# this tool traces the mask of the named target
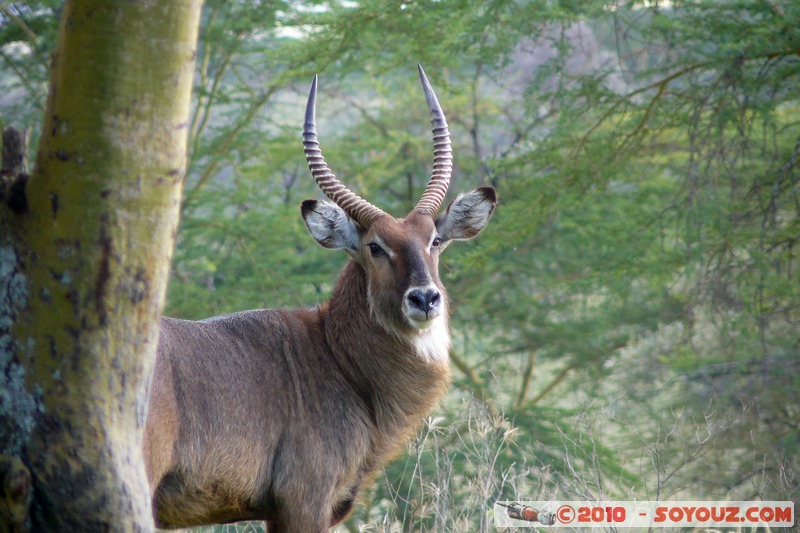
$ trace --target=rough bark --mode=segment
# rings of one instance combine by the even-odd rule
[[[37,531],[136,531],[152,529],[152,515],[140,448],[147,395],[178,214],[184,168],[190,95],[201,0],[71,0],[64,5],[58,44],[53,60],[49,95],[34,169],[29,179],[20,168],[4,170],[0,211],[0,455],[0,463],[14,466],[0,471],[9,494],[28,507],[24,526]],[[6,512],[0,507],[0,531],[18,528]],[[20,483],[25,471],[29,472],[30,486]]]

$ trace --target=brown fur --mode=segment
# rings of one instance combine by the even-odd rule
[[[374,258],[366,251],[349,251],[354,258],[343,269],[329,302],[313,310],[251,310],[197,322],[163,318],[144,438],[144,456],[153,498],[154,514],[158,527],[173,528],[251,519],[269,521],[270,532],[323,532],[346,517],[360,488],[394,455],[444,393],[450,377],[446,353],[437,357],[424,354],[415,342],[424,332],[403,321],[402,302],[406,289],[431,282],[440,291],[444,306],[443,326],[446,330],[446,295],[438,277],[438,250],[428,249],[436,228],[431,217],[414,212],[405,219],[382,218],[360,236],[364,244],[377,235],[395,253],[393,259]],[[475,192],[487,202],[484,224],[494,205],[494,191],[481,189]]]
[[[154,494],[155,513],[159,527],[181,527],[246,519],[275,519],[277,524],[308,524],[301,531],[326,531],[332,524],[325,510],[346,505],[363,485],[397,450],[446,390],[449,366],[421,360],[411,346],[381,328],[370,318],[366,295],[366,278],[362,267],[351,261],[341,276],[331,301],[317,310],[268,310],[244,312],[196,323],[164,318],[145,436],[145,457]],[[316,490],[327,485],[330,489],[323,494]]]

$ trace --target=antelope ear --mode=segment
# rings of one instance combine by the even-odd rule
[[[491,187],[482,187],[469,192],[461,194],[449,204],[445,213],[435,221],[438,236],[445,241],[470,239],[479,233],[486,225],[495,207],[497,200],[496,191]]]
[[[358,225],[337,205],[331,202],[314,200],[307,200],[302,203],[301,208],[302,215],[311,234],[323,247],[334,249],[343,249],[351,253],[356,253],[360,248],[361,238]]]

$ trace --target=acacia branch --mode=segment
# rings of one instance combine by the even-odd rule
[[[367,108],[355,99],[347,96],[344,96],[346,102],[348,102],[348,105],[356,109],[365,121],[366,121],[375,127],[380,132],[382,137],[388,139],[390,138],[390,134],[386,124],[370,114]]]
[[[478,374],[464,361],[454,349],[450,349],[450,359],[454,366],[459,369],[466,378],[467,382],[467,387],[470,393],[479,400],[483,401],[491,416],[496,416],[500,413],[495,406],[488,390],[485,384]]]
[[[12,21],[23,33],[30,42],[31,48],[39,63],[45,68],[49,68],[47,59],[42,56],[37,45],[38,43],[38,38],[28,24],[12,10],[7,7],[7,2],[3,2],[0,6],[0,11]]]
[[[532,377],[537,351],[531,351],[528,356],[526,367],[523,372],[523,376],[515,407],[519,410],[521,408],[527,395]]]
[[[199,85],[204,88],[208,85],[208,67],[210,62],[210,58],[212,54],[210,42],[204,39],[203,50],[203,57],[202,62],[198,71],[199,81]],[[198,123],[201,115],[200,109],[199,96],[198,99],[198,105],[193,115],[192,122],[189,130],[193,147],[196,149],[196,140],[199,135]],[[215,20],[219,11],[219,7],[215,7],[210,14],[207,27],[211,26]],[[216,92],[212,86],[212,91],[207,96],[209,103]],[[207,113],[208,105],[205,105],[205,113]],[[220,71],[224,70],[224,67]]]
[[[573,152],[576,152],[584,146],[588,142],[588,138],[625,102],[638,95],[654,89],[658,89],[658,93],[649,104],[648,109],[652,107],[656,101],[662,97],[668,84],[678,78],[695,70],[701,69],[708,66],[712,63],[710,61],[691,65],[677,71],[657,81],[634,90],[619,98],[597,121],[579,140]]]
[[[206,96],[206,101],[201,112],[198,104],[198,109],[193,117],[191,133],[192,137],[192,152],[189,157],[193,157],[199,150],[202,137],[211,115],[211,110],[218,94],[222,80],[230,64],[233,55],[235,51],[235,47],[227,51],[220,64],[215,75],[209,92]],[[206,71],[208,64],[210,53],[207,47],[203,65],[203,77],[207,79]],[[198,122],[198,117],[202,117],[199,121]]]
[[[8,54],[0,50],[0,57],[2,57],[4,61],[14,72],[22,85],[28,93],[30,98],[38,111],[44,111],[44,107],[42,103],[42,95],[36,86],[28,77],[25,71],[21,70]]]
[[[526,409],[533,407],[542,399],[561,383],[562,383],[570,372],[579,366],[578,363],[573,363],[561,369],[551,381],[537,394],[533,398],[526,402],[519,408]]]
[[[185,202],[188,203],[194,195],[203,188],[214,175],[219,166],[219,162],[221,157],[229,152],[231,146],[241,133],[254,119],[257,114],[278,90],[277,86],[273,85],[253,103],[247,111],[243,119],[238,122],[235,127],[227,133],[217,149],[192,190],[187,192],[185,196]]]

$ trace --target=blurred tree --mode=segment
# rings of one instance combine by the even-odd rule
[[[29,2],[4,2],[0,8],[0,41],[3,45],[0,54],[4,76],[0,78],[2,115],[2,121],[7,124],[14,124],[33,129],[35,139],[45,107],[50,69],[50,59],[55,48],[62,3],[44,0]]]
[[[638,387],[620,377],[641,379],[642,399],[659,408],[644,419],[642,409],[635,409],[639,431],[654,435],[664,430],[658,420],[666,410],[682,412],[683,430],[714,428],[712,441],[720,452],[705,456],[672,480],[673,490],[691,486],[691,496],[790,498],[796,493],[800,441],[790,426],[798,424],[798,341],[799,299],[796,247],[798,236],[798,174],[795,166],[800,136],[797,120],[800,36],[791,21],[800,14],[795,3],[675,2],[667,6],[622,3],[592,24],[599,39],[614,46],[615,61],[596,71],[572,72],[561,55],[542,65],[529,90],[538,97],[536,115],[554,118],[521,134],[515,148],[494,164],[504,180],[507,201],[500,207],[503,242],[482,241],[495,282],[475,284],[474,302],[479,304],[482,327],[501,334],[496,353],[505,356],[486,365],[507,390],[509,372],[522,374],[516,408],[526,410],[557,382],[579,386],[604,404],[610,392],[602,383],[616,374],[615,384],[629,391]],[[662,352],[650,352],[650,373],[634,374],[619,366],[625,349],[633,349],[658,336],[667,323],[682,335]],[[550,360],[562,370],[540,387],[531,387],[533,364]],[[655,401],[654,376],[672,376],[676,381]],[[708,464],[724,465],[723,474],[707,480]],[[516,368],[508,352],[526,354]],[[568,31],[552,32],[555,47]]]

